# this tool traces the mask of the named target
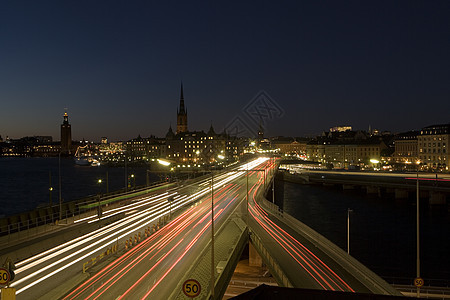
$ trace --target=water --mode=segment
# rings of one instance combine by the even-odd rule
[[[38,205],[45,205],[49,203],[50,199],[49,193],[50,181],[50,176],[53,188],[52,199],[53,204],[58,203],[59,195],[59,158],[0,158],[0,216],[7,216],[35,209]],[[79,166],[75,164],[72,158],[61,158],[61,194],[63,201],[70,201],[97,194],[101,191],[102,193],[106,193],[106,175],[108,172],[108,181],[109,191],[119,190],[125,187],[125,171],[124,167],[105,167],[107,166],[93,167]],[[136,167],[128,166],[127,171],[128,175],[135,174],[135,180],[137,186],[146,184],[146,167]],[[159,180],[159,177],[150,173],[149,178],[151,182]],[[98,185],[98,179],[102,179],[102,184]]]
[[[323,235],[346,251],[347,247],[347,208],[354,210],[350,217],[350,253],[370,269],[390,282],[394,281],[393,277],[398,278],[411,279],[407,282],[412,284],[412,279],[416,277],[416,207],[413,199],[406,201],[399,201],[389,197],[381,198],[366,195],[362,192],[354,191],[345,191],[335,188],[294,184],[285,182],[277,195],[277,200],[282,199],[280,193],[284,194],[284,201],[278,204],[283,207],[285,211]],[[437,284],[450,284],[450,214],[447,206],[436,206],[420,205],[421,236],[421,276],[430,282]],[[396,278],[397,283],[402,281]]]

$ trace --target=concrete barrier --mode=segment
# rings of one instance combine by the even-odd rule
[[[53,225],[44,225],[47,226],[55,226],[59,227],[59,230],[48,231],[41,234],[41,235],[29,240],[26,240],[21,243],[16,244],[3,249],[0,257],[0,261],[4,261],[7,257],[11,258],[13,262],[16,262],[25,259],[54,247],[75,238],[91,232],[95,230],[99,227],[116,221],[120,219],[125,215],[119,214],[109,218],[101,220],[92,224],[86,223],[74,226],[60,225],[61,226]]]

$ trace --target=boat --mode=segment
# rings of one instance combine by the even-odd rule
[[[83,147],[81,146],[78,147],[74,157],[75,164],[82,166],[100,166],[100,164],[99,160],[92,156],[86,153],[85,154],[81,154],[81,151],[87,147],[87,145]]]
[[[89,158],[90,157],[82,156],[84,157],[78,156],[80,157],[74,157],[75,164],[82,166],[88,166],[90,165]]]

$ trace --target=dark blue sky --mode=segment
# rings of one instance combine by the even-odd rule
[[[265,90],[284,111],[282,116],[266,123],[267,136],[282,135],[291,136],[314,135],[333,126],[347,124],[357,129],[377,128],[396,132],[416,129],[436,123],[450,122],[450,1],[405,1],[266,1],[240,2],[142,1],[1,1],[0,6],[0,135],[14,138],[36,135],[51,135],[59,141],[59,128],[64,110],[67,106],[74,139],[84,138],[97,141],[104,135],[113,140],[126,140],[137,136],[164,135],[170,123],[175,126],[180,81],[183,80],[190,130],[207,130],[212,122],[218,132],[236,117],[260,90]]]

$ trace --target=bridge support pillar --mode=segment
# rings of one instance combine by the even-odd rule
[[[398,199],[407,199],[408,197],[408,191],[405,189],[395,189],[395,198]]]
[[[367,194],[378,194],[378,187],[372,186],[366,186],[366,190]]]
[[[355,188],[355,186],[354,185],[344,184],[342,186],[344,191],[345,190],[354,190]]]
[[[425,190],[420,190],[419,193],[419,197],[422,198],[429,198],[431,196],[430,192],[429,192]]]
[[[386,194],[394,194],[395,193],[395,189],[391,188],[386,188]]]
[[[251,242],[249,242],[249,266],[258,267],[262,267],[262,259],[258,252],[257,252],[255,248]]]
[[[439,192],[435,192],[431,191],[430,193],[429,202],[430,205],[441,205],[446,204],[446,195],[443,193]]]

